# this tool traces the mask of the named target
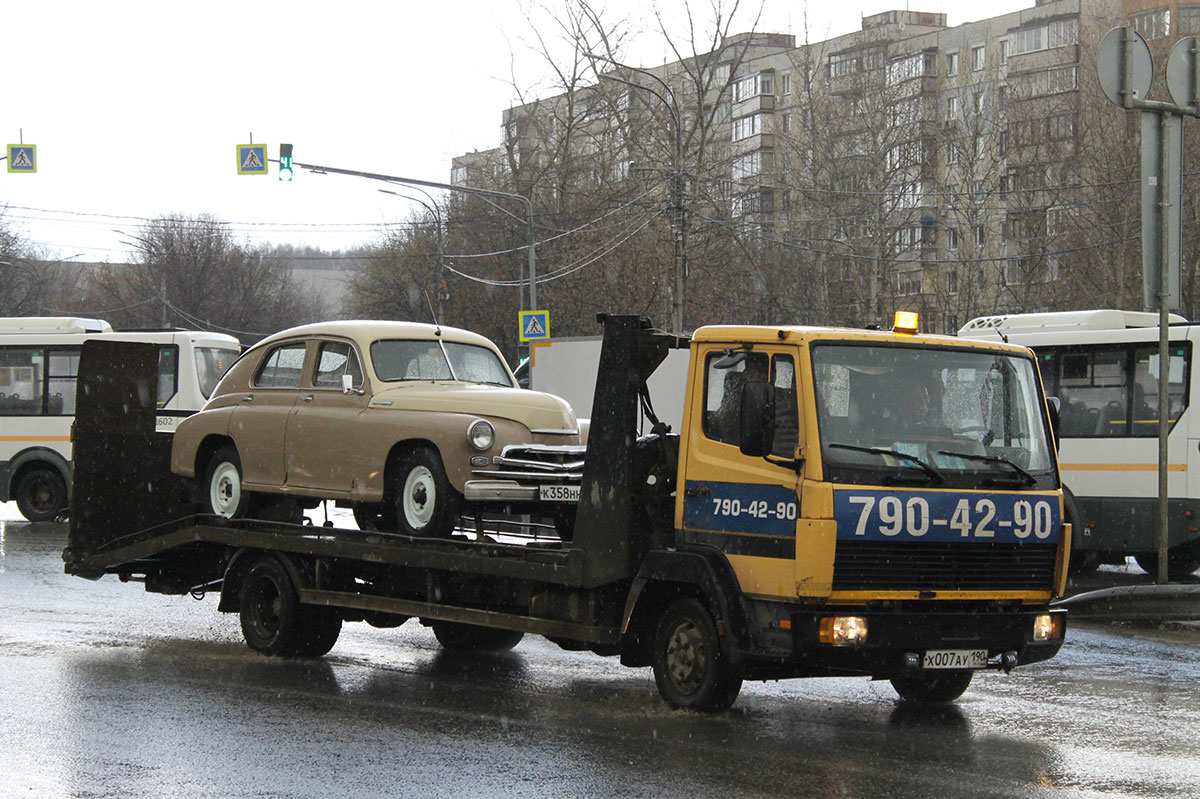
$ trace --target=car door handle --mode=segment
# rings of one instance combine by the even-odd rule
[[[241,401],[244,402],[252,402],[253,400],[253,395],[248,395],[243,397]]]
[[[310,395],[303,396],[301,399],[304,402],[311,402],[315,396],[310,394]]]

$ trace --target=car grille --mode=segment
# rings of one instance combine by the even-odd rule
[[[529,444],[505,446],[500,456],[493,459],[492,468],[473,470],[473,474],[483,477],[541,481],[580,481],[582,474],[586,447],[581,445],[549,445]]]
[[[1044,591],[1052,588],[1056,550],[1054,544],[983,544],[839,541],[836,548],[833,582],[833,590],[917,590],[921,591],[994,590]]]

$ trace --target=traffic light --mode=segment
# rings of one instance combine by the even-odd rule
[[[292,145],[280,143],[279,170],[279,181],[290,182],[293,178],[292,155]]]

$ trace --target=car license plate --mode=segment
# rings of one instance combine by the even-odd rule
[[[925,652],[923,659],[923,669],[979,669],[987,667],[987,650],[932,650]]]
[[[580,497],[580,485],[541,485],[539,488],[539,498],[543,501],[551,501],[578,502]]]

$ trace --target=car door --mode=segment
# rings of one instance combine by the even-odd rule
[[[308,346],[306,339],[282,342],[267,352],[250,382],[249,389],[241,398],[231,417],[230,432],[237,446],[243,469],[243,481],[248,484],[271,487],[283,487],[286,478],[285,441],[289,415],[297,400]]]
[[[798,404],[795,349],[758,345],[731,358],[727,343],[699,348],[693,355],[703,372],[703,384],[690,400],[693,419],[700,418],[700,425],[691,424],[684,468],[684,540],[717,547],[726,553],[744,591],[761,595],[794,596],[796,591],[797,526],[800,515],[799,475],[791,465],[804,438]],[[740,450],[742,389],[747,382],[769,381],[774,385],[775,421],[771,458],[744,455]]]
[[[382,470],[385,463],[370,463],[371,454],[380,450],[361,438],[364,432],[356,422],[366,408],[369,395],[362,367],[363,362],[352,341],[331,338],[316,340],[310,368],[289,419],[285,442],[287,454],[287,483],[290,487],[327,492],[334,497],[352,491],[355,478],[366,470]],[[351,388],[348,393],[343,387],[344,375],[350,376]]]

